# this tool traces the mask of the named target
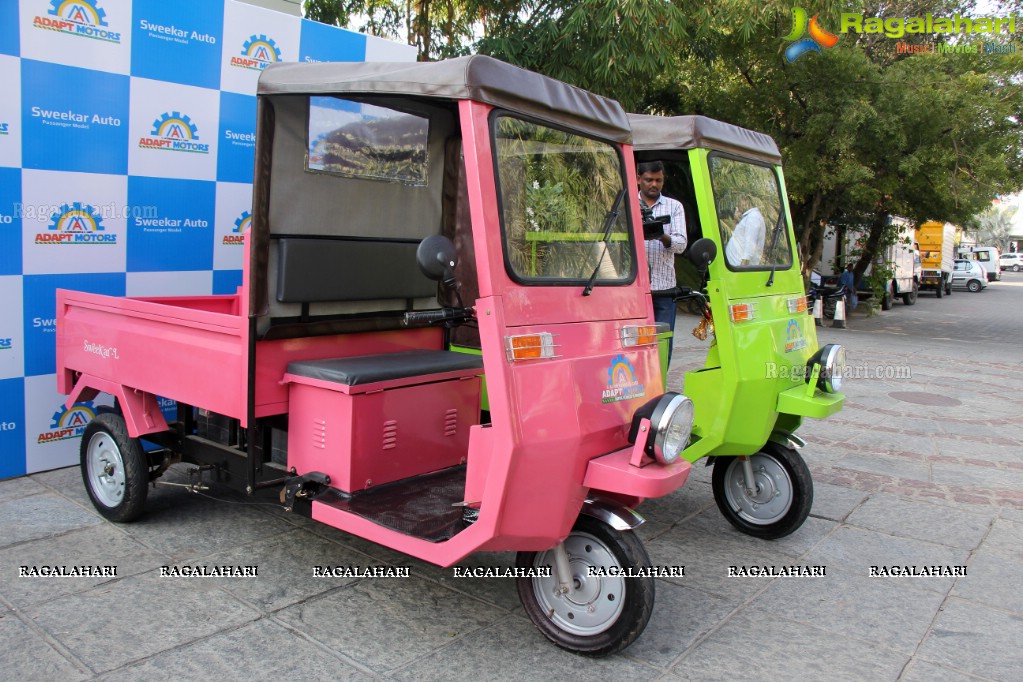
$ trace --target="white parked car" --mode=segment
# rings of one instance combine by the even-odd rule
[[[999,259],[999,264],[1000,270],[1004,270],[1009,269],[1015,272],[1019,272],[1023,267],[1023,258],[1020,253],[1003,253]]]
[[[965,288],[972,292],[979,292],[988,285],[986,270],[980,262],[973,260],[956,259],[954,265],[951,284],[952,288]]]

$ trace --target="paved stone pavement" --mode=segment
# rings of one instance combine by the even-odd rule
[[[1006,279],[975,295],[962,291],[940,301],[923,294],[918,303],[868,318],[862,309],[852,313],[846,330],[820,329],[821,341],[841,341],[861,376],[848,380],[846,409],[826,422],[808,422],[802,431],[816,487],[812,516],[795,535],[770,543],[734,532],[714,507],[708,469],[699,466],[683,490],[643,506],[648,522],[639,529],[654,564],[686,566],[685,577],[658,580],[654,616],[642,637],[623,654],[599,661],[578,657],[549,645],[523,615],[512,579],[454,579],[452,570],[434,567],[310,521],[218,493],[215,500],[169,486],[153,489],[145,516],[135,524],[111,525],[92,512],[76,467],[0,482],[0,660],[4,680],[261,679],[553,679],[726,680],[1022,680],[1020,646],[1023,641],[1023,359],[1021,353],[1023,274],[1006,273]],[[258,578],[160,578],[160,565],[237,564],[258,566]],[[340,564],[411,566],[407,579],[313,578],[312,566]],[[19,578],[18,567],[56,564],[117,565],[117,578]],[[728,578],[728,565],[826,565],[825,578]],[[966,566],[965,577],[867,577],[870,565]],[[683,334],[689,320],[682,317],[670,383],[680,381],[680,369],[699,365],[705,347]],[[511,565],[511,554],[473,556],[468,565]]]

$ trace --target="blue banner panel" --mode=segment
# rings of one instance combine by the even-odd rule
[[[227,92],[220,92],[220,134],[217,179],[223,182],[251,183],[253,179],[256,118],[256,97]]]
[[[237,288],[242,285],[243,274],[243,270],[215,270],[213,273],[213,294],[218,295],[232,295],[237,293]]]
[[[19,55],[19,45],[20,41],[19,30],[19,6],[17,2],[9,0],[0,3],[0,54]]]
[[[299,61],[304,62],[325,62],[329,61],[348,62],[361,61],[365,59],[367,38],[364,34],[343,30],[321,23],[302,19]]]
[[[22,86],[23,168],[114,174],[126,174],[128,167],[129,78],[125,76],[23,59],[22,64]]]
[[[131,216],[128,221],[127,271],[134,272],[213,270],[213,243],[216,197],[216,183],[207,181],[135,177],[128,177],[128,203],[131,209]]]
[[[25,370],[26,376],[53,374],[56,370],[55,354],[56,350],[56,292],[58,288],[119,296],[125,296],[125,273],[95,273],[91,274],[26,275],[23,280],[24,306]]]
[[[23,378],[0,380],[0,479],[26,474],[25,406],[24,379]]]
[[[220,87],[223,20],[224,14],[223,5],[205,0],[180,0],[170,3],[165,0],[134,0],[133,9],[131,75],[157,80],[215,89]]]

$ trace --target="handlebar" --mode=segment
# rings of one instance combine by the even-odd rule
[[[437,310],[417,311],[407,312],[404,314],[403,323],[406,326],[416,323],[434,324],[444,322],[462,322],[474,316],[474,309],[471,307],[463,308],[444,308]]]
[[[689,287],[676,287],[673,296],[675,302],[696,298],[701,300],[705,305],[708,301],[706,295],[700,291]]]

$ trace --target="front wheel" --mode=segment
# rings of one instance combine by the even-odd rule
[[[1018,272],[1020,271],[1020,267],[1018,264],[1012,266],[1012,271],[1014,272]]]
[[[142,513],[148,490],[148,467],[146,457],[139,440],[129,437],[123,416],[112,412],[101,412],[87,425],[81,440],[80,459],[83,481],[93,505],[107,519],[117,522],[128,522],[134,520]]]
[[[631,532],[622,533],[593,518],[580,516],[564,543],[571,569],[572,592],[562,594],[553,549],[542,552],[519,552],[516,561],[517,568],[550,567],[550,577],[517,577],[518,593],[525,612],[546,638],[561,648],[587,656],[604,656],[623,650],[639,637],[647,625],[653,609],[655,589],[654,580],[647,570],[640,578],[622,575],[650,568],[650,560],[640,540]]]
[[[914,281],[911,291],[906,293],[902,295],[903,303],[910,306],[915,304],[917,300],[919,288],[918,284]]]
[[[741,532],[763,539],[776,539],[791,534],[803,524],[809,514],[813,499],[813,484],[809,469],[797,451],[768,442],[761,451],[750,456],[756,488],[755,492],[747,490],[742,459],[738,457],[719,457],[715,460],[712,478],[712,488],[717,506],[727,520]]]

